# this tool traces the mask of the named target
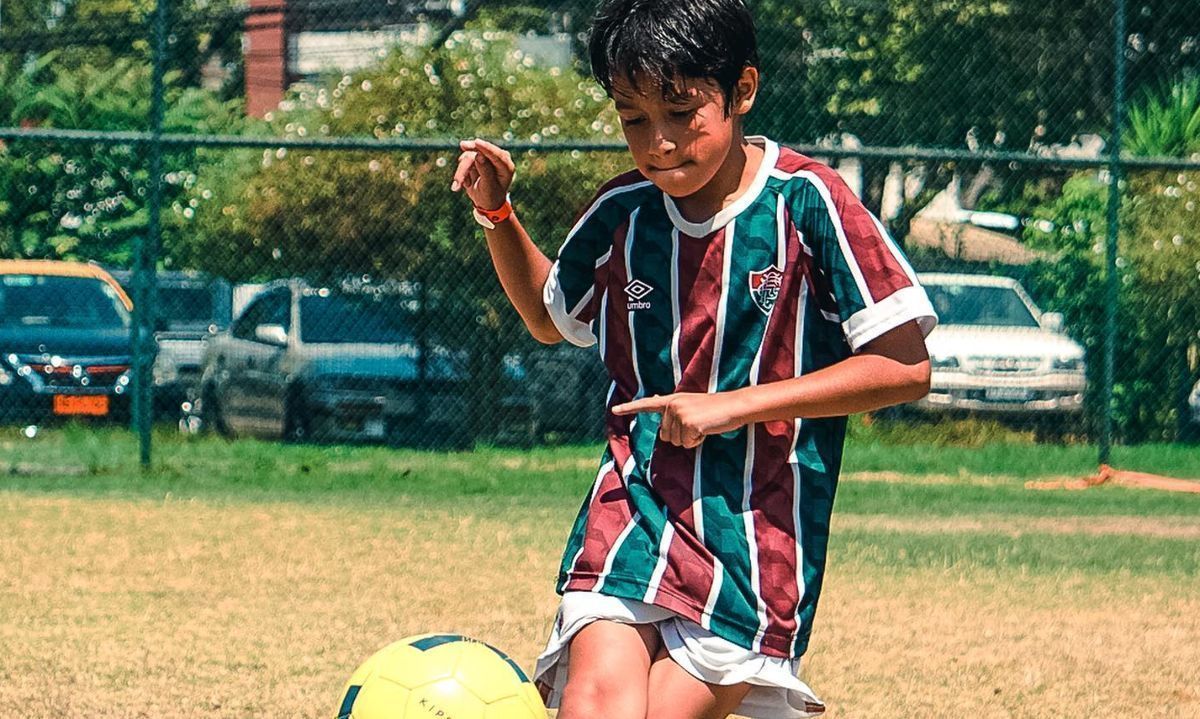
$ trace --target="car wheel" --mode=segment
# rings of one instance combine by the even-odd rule
[[[293,387],[288,390],[285,404],[283,422],[283,441],[290,443],[303,443],[311,440],[309,417],[301,388]]]
[[[203,431],[212,431],[223,437],[231,437],[232,433],[223,415],[213,387],[209,385],[203,389],[201,396],[201,427]]]

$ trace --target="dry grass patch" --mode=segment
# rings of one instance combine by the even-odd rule
[[[557,602],[551,588],[573,507],[562,504],[544,509],[495,509],[486,517],[403,502],[382,510],[297,505],[95,500],[0,493],[0,617],[0,717],[328,717],[334,708],[343,682],[357,663],[387,641],[423,631],[455,631],[488,639],[528,668],[546,636]],[[1026,576],[1013,569],[896,570],[833,558],[805,676],[830,703],[830,717],[1092,717],[1200,716],[1200,592],[1193,577],[1127,577],[1071,572]],[[902,536],[915,526],[881,526]],[[841,517],[838,521],[870,524],[871,518]],[[973,531],[970,527],[946,526],[943,531]]]
[[[917,534],[975,533],[998,534],[1013,537],[1029,534],[1110,536],[1200,540],[1200,517],[1151,517],[1129,516],[1063,517],[1030,517],[997,515],[980,518],[970,517],[895,517],[884,515],[860,515],[834,513],[831,532],[846,528],[866,531]]]

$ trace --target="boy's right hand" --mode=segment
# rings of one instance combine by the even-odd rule
[[[464,191],[476,207],[485,210],[493,210],[501,208],[507,200],[508,193],[514,177],[515,167],[510,153],[487,141],[478,138],[460,142],[461,153],[451,187],[452,192]]]

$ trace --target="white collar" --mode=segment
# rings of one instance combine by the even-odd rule
[[[679,211],[674,200],[666,193],[662,192],[666,211],[672,223],[680,232],[696,238],[708,236],[716,229],[722,228],[753,203],[763,190],[778,160],[779,150],[777,143],[763,136],[748,136],[747,140],[756,144],[762,144],[765,154],[750,186],[730,204],[703,222],[695,223],[686,220]]]

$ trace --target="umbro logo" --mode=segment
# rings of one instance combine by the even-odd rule
[[[651,303],[643,299],[652,292],[654,288],[641,280],[635,279],[625,287],[625,291],[629,299],[627,303],[627,310],[634,311],[632,310],[650,309]]]

